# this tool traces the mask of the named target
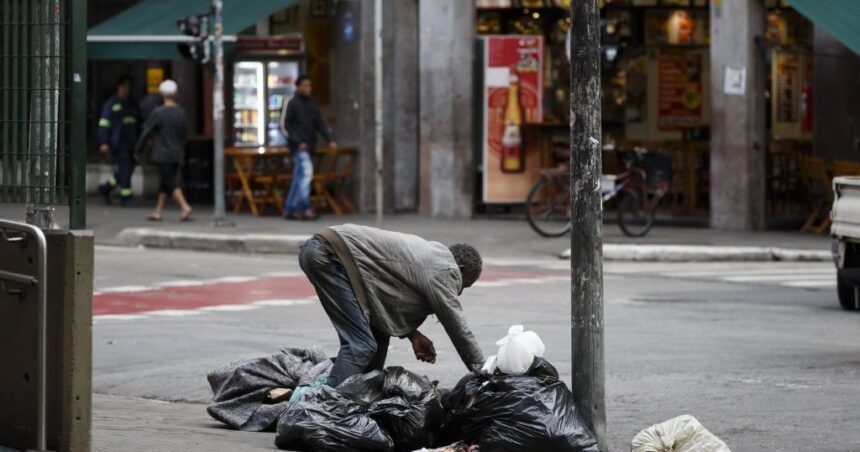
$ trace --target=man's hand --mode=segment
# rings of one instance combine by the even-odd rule
[[[305,143],[300,143],[299,148],[299,150],[306,150],[308,149],[308,145]]]
[[[424,362],[435,363],[436,357],[436,353],[432,341],[418,331],[416,330],[408,336],[412,344],[413,350],[417,359]]]
[[[330,141],[329,143],[329,147],[333,149],[336,149],[337,147],[337,143],[334,141]]]
[[[109,145],[106,143],[100,145],[99,150],[102,154],[108,154],[110,150]]]

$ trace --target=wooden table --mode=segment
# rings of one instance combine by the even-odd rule
[[[227,147],[224,152],[226,157],[232,158],[233,164],[233,171],[226,177],[238,179],[240,195],[234,200],[234,211],[238,212],[241,208],[243,203],[247,202],[253,216],[259,216],[262,210],[257,206],[264,207],[271,204],[283,215],[283,195],[277,190],[276,183],[277,174],[262,164],[263,161],[274,158],[283,158],[289,155],[289,150],[285,147]],[[256,195],[251,185],[262,186],[262,196]]]

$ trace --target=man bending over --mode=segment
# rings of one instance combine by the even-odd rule
[[[471,286],[480,277],[482,262],[479,252],[469,245],[459,244],[450,247],[412,235],[349,224],[328,228],[316,234],[303,244],[299,256],[300,266],[314,286],[324,309],[337,331],[341,346],[328,379],[329,386],[336,386],[350,376],[383,368],[391,335],[410,339],[416,358],[429,363],[435,363],[436,353],[432,342],[417,330],[428,315],[435,315],[446,331],[462,360],[470,371],[479,369],[484,361],[482,353],[464,318],[458,298],[464,288]]]

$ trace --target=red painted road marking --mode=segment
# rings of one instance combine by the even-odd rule
[[[171,286],[131,292],[106,292],[95,295],[93,299],[93,315],[128,314],[166,310],[183,310],[196,309],[209,306],[247,304],[262,300],[307,298],[315,295],[314,289],[304,276],[258,278],[252,281],[212,283],[201,285]],[[480,281],[499,281],[513,279],[535,279],[547,276],[547,273],[540,273],[501,271],[484,271]]]

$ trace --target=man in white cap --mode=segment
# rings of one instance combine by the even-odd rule
[[[154,109],[145,122],[143,132],[139,139],[135,148],[136,156],[146,140],[152,136],[154,142],[149,160],[157,166],[160,177],[159,193],[155,209],[148,219],[152,221],[161,221],[164,207],[168,196],[172,197],[181,208],[180,221],[189,221],[192,210],[185,198],[181,188],[177,183],[178,172],[180,165],[184,160],[184,155],[187,139],[187,113],[176,101],[177,85],[174,81],[167,79],[160,84],[159,90],[164,98],[164,105]]]

